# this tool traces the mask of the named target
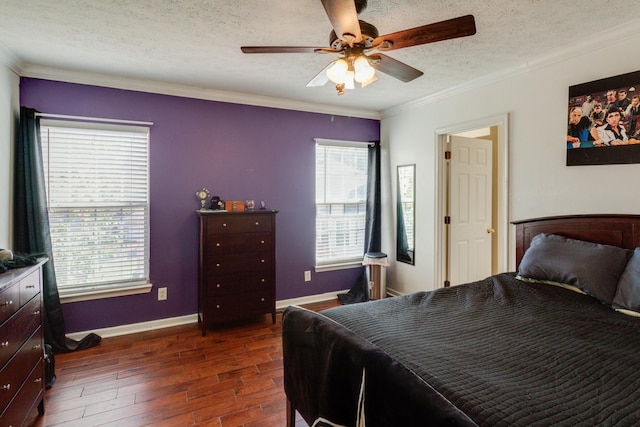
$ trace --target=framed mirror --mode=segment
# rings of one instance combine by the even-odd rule
[[[397,167],[397,242],[396,259],[398,261],[414,265],[415,261],[414,247],[415,235],[415,163],[408,165],[401,165]]]

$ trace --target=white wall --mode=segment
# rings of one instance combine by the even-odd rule
[[[416,163],[417,185],[415,266],[393,262],[388,272],[388,287],[400,293],[434,289],[435,227],[436,161],[435,156],[436,130],[497,115],[509,114],[509,221],[541,216],[580,213],[640,213],[640,164],[566,167],[566,133],[568,88],[573,85],[640,70],[640,64],[635,53],[640,43],[640,34],[618,34],[594,39],[558,56],[538,60],[536,65],[506,74],[502,79],[469,88],[454,94],[386,112],[381,123],[381,138],[389,153],[389,166],[393,171],[398,164]],[[388,236],[383,245],[391,260],[395,260],[395,242]],[[395,211],[388,208],[383,214],[383,224],[395,224]],[[509,246],[510,271],[515,268],[512,226]],[[385,195],[386,199],[395,201],[395,175],[391,174],[391,195]]]
[[[13,160],[12,150],[15,132],[16,121],[19,114],[19,77],[12,71],[0,62],[0,248],[11,248],[11,235],[10,231],[11,211],[11,167]]]

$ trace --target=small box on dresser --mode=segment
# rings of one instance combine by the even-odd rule
[[[0,276],[0,426],[21,426],[37,403],[39,415],[44,413],[44,392],[45,388],[43,331],[42,322],[42,266],[47,260],[42,258],[36,265],[7,271]]]
[[[231,212],[199,211],[199,232],[200,236],[199,251],[198,313],[203,337],[209,325],[270,313],[275,324],[275,311],[276,255],[275,244],[277,211],[266,210]]]

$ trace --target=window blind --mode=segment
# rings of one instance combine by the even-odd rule
[[[340,145],[334,142],[329,144],[316,143],[316,266],[329,265],[357,261],[361,261],[364,249],[368,161],[368,150],[365,144]]]
[[[149,264],[148,149],[149,129],[145,127],[41,120],[41,137],[54,263],[60,296],[64,296],[115,290],[147,284]]]

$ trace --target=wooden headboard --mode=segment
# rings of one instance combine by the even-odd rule
[[[520,262],[533,237],[540,233],[555,234],[575,239],[633,249],[640,246],[640,215],[610,214],[596,214],[594,215],[578,215],[546,217],[516,221],[511,222],[516,226],[516,267],[519,267]]]

